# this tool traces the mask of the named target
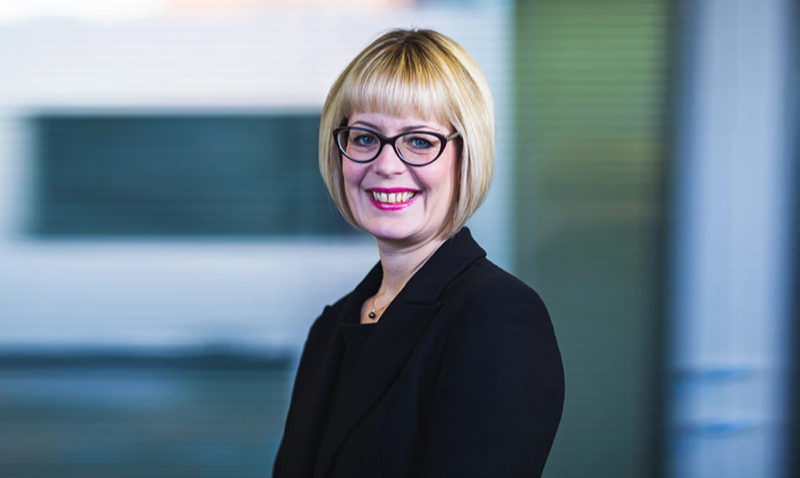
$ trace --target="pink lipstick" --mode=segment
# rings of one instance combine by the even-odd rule
[[[372,202],[378,209],[385,210],[398,210],[409,206],[417,196],[419,192],[413,189],[405,188],[371,188],[366,191]]]

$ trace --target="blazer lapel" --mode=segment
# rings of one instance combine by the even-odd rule
[[[295,382],[294,397],[302,397],[303,403],[294,403],[294,398],[287,419],[286,431],[281,448],[294,451],[297,453],[281,457],[281,476],[311,476],[314,458],[321,440],[320,431],[326,413],[344,344],[340,333],[333,333],[323,338],[328,342],[323,345],[323,352],[311,362],[307,364],[301,362]],[[327,307],[322,317],[333,311]],[[338,332],[338,327],[333,331]]]
[[[282,476],[293,477],[311,477],[322,439],[321,435],[327,416],[344,348],[344,340],[340,329],[342,321],[352,312],[353,307],[357,307],[379,287],[382,275],[381,264],[377,264],[355,289],[349,295],[340,311],[328,306],[324,311],[318,322],[325,325],[327,329],[318,331],[314,339],[316,343],[307,343],[306,348],[310,351],[320,350],[320,353],[308,357],[308,363],[301,361],[297,374],[291,407],[288,414],[286,431],[281,448],[301,452],[294,455],[281,457]],[[327,317],[326,314],[339,314],[335,317]],[[296,397],[303,402],[294,403]]]
[[[474,241],[465,227],[461,232],[444,244],[408,283],[404,289],[385,311],[358,357],[338,399],[320,447],[314,475],[320,478],[325,476],[341,444],[356,425],[393,384],[428,326],[441,307],[441,303],[437,301],[442,290],[452,279],[478,258],[485,256],[485,252]],[[356,294],[356,289],[345,311],[360,311],[361,304],[371,294]]]

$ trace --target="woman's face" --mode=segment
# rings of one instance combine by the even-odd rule
[[[402,247],[424,244],[444,234],[444,225],[449,222],[456,189],[457,146],[450,140],[440,157],[433,162],[424,166],[410,166],[400,160],[395,151],[390,145],[385,145],[376,159],[368,163],[358,163],[342,156],[342,168],[347,201],[358,224],[380,241],[390,242]],[[378,113],[353,114],[348,125],[370,129],[386,137],[392,137],[406,131],[431,131],[447,136],[453,133],[453,129],[432,120],[424,120],[414,117],[396,117]]]

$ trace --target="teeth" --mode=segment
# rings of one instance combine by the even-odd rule
[[[390,194],[374,191],[371,192],[375,200],[384,203],[388,203],[390,204],[407,202],[409,200],[416,194],[412,192],[390,193]]]

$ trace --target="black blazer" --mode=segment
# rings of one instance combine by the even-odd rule
[[[561,417],[564,394],[562,362],[548,312],[536,292],[486,259],[485,253],[465,228],[443,245],[414,276],[384,312],[357,359],[334,407],[328,409],[345,343],[340,328],[343,318],[359,314],[364,301],[378,290],[383,274],[378,263],[354,291],[327,308],[312,326],[298,368],[284,434],[274,465],[274,478],[333,477],[540,477]]]

